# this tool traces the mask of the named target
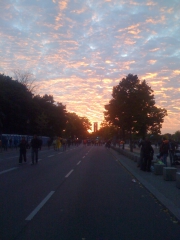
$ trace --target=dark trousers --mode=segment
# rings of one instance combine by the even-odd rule
[[[20,150],[19,163],[23,163],[22,162],[23,159],[25,163],[26,161],[26,150]]]
[[[38,162],[38,148],[32,148],[31,152],[32,162],[33,164],[34,162],[35,159],[36,163]]]
[[[141,170],[146,171],[150,171],[151,167],[151,163],[152,159],[151,161],[151,156],[147,155],[144,155],[142,164],[141,169]]]
[[[170,150],[169,153],[169,155],[171,166],[174,164],[174,151]]]

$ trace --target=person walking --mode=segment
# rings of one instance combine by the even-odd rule
[[[8,147],[8,141],[6,137],[2,140],[2,144],[5,152],[6,151],[9,149],[7,149]]]
[[[151,171],[151,162],[153,158],[154,153],[154,149],[152,147],[151,143],[148,138],[146,138],[142,145],[143,163],[142,161],[141,170],[149,172]]]
[[[37,164],[38,162],[38,154],[39,144],[39,140],[37,136],[38,135],[34,135],[32,140],[31,141],[31,150],[32,164],[30,165],[34,165],[34,160],[35,160]]]
[[[24,136],[23,138],[22,136],[22,138],[19,145],[20,150],[19,163],[20,164],[22,164],[23,159],[25,163],[27,161],[26,156],[27,143]]]
[[[18,142],[16,138],[14,138],[14,146],[17,151],[18,143]],[[27,144],[28,144],[28,143],[27,142]]]

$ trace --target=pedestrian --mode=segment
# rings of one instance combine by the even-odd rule
[[[66,138],[65,140],[63,137],[62,142],[63,151],[66,151]]]
[[[52,145],[53,145],[53,149],[56,150],[56,139],[54,139]]]
[[[9,141],[9,146],[11,150],[12,147],[12,138],[10,138]]]
[[[38,162],[38,154],[39,144],[39,140],[37,136],[38,135],[34,135],[32,140],[31,141],[31,150],[32,164],[31,165],[35,164],[34,163],[34,159],[35,160],[37,164]]]
[[[39,150],[41,150],[43,141],[42,140],[42,136],[39,140]]]
[[[169,155],[171,167],[173,165],[175,161],[174,162],[174,157],[175,151],[177,148],[177,144],[175,143],[176,142],[171,139],[169,139]]]
[[[61,147],[61,144],[60,137],[57,137],[56,142],[56,147],[57,151],[59,151]]]
[[[71,144],[71,141],[68,137],[67,142],[67,144],[68,148],[69,148]]]
[[[169,149],[169,141],[164,137],[163,136],[162,142],[160,148],[160,154],[162,157],[162,161],[165,165],[167,168],[167,160]]]
[[[23,138],[22,136],[22,138],[19,144],[20,152],[19,160],[19,164],[22,164],[23,159],[25,163],[27,161],[26,156],[27,143],[24,136]]]
[[[146,138],[142,145],[142,153],[143,159],[141,167],[141,170],[150,172],[151,170],[151,162],[153,158],[154,152],[154,148],[153,150],[150,140],[149,142],[149,138]]]
[[[17,151],[18,143],[18,142],[16,138],[14,138],[14,146]]]
[[[137,163],[137,167],[139,167],[141,169],[143,161],[143,148],[144,140],[142,139],[140,139],[138,145],[140,149],[140,157]]]
[[[6,137],[2,140],[2,144],[5,152],[6,151],[9,149],[7,149],[8,147],[8,141]]]

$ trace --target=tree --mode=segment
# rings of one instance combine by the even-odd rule
[[[44,96],[37,95],[33,97],[33,111],[31,115],[31,128],[38,133],[38,132],[44,135],[52,136],[57,135],[55,136],[59,136],[61,135],[64,128],[65,128],[67,119],[66,114],[66,106],[60,103],[54,101],[53,97],[54,96],[45,94]],[[40,126],[40,121],[42,124],[41,128]]]
[[[108,124],[107,122],[103,121],[101,124],[101,126],[97,133],[95,134],[98,134],[102,139],[106,141],[113,138],[115,134],[116,136],[117,132],[117,127],[113,125]]]
[[[24,85],[3,74],[0,74],[0,112],[1,132],[9,133],[13,133],[26,134],[27,130],[27,126],[26,124],[27,120],[29,117],[29,113],[31,110],[32,105],[31,103],[32,99],[32,95]]]
[[[174,139],[178,142],[180,142],[180,131],[176,131],[174,134]]]
[[[66,133],[67,137],[72,137],[77,136],[75,137],[83,138],[87,135],[87,131],[91,129],[91,124],[89,120],[85,117],[81,117],[79,116],[75,113],[67,113],[67,119],[66,128]]]
[[[161,133],[160,129],[162,128],[162,123],[164,122],[164,118],[167,114],[166,109],[158,108],[155,106],[155,102],[154,98],[153,91],[148,85],[145,80],[140,81],[136,75],[129,74],[126,78],[124,78],[120,81],[118,85],[113,87],[112,98],[109,102],[109,104],[105,105],[105,111],[104,113],[106,121],[120,127],[120,128],[124,134],[127,130],[129,133],[131,143],[132,133],[136,133],[143,137],[148,133]]]
[[[34,75],[31,73],[27,71],[23,71],[19,69],[15,70],[13,70],[14,76],[12,77],[20,83],[24,85],[29,91],[30,92],[34,94],[38,86],[35,82],[36,81]]]

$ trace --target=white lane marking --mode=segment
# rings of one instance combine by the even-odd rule
[[[76,164],[78,165],[82,162],[80,161]]]
[[[32,220],[32,219],[43,206],[50,198],[54,193],[56,191],[51,191],[43,200],[31,213],[25,220],[29,221]]]
[[[15,168],[11,168],[0,172],[0,175],[14,170],[18,168],[19,167],[13,167]]]
[[[50,155],[47,157],[53,157],[55,155]]]
[[[85,156],[81,157],[84,158],[85,158]]]
[[[66,178],[70,176],[69,175],[74,171],[73,169],[65,176]]]

